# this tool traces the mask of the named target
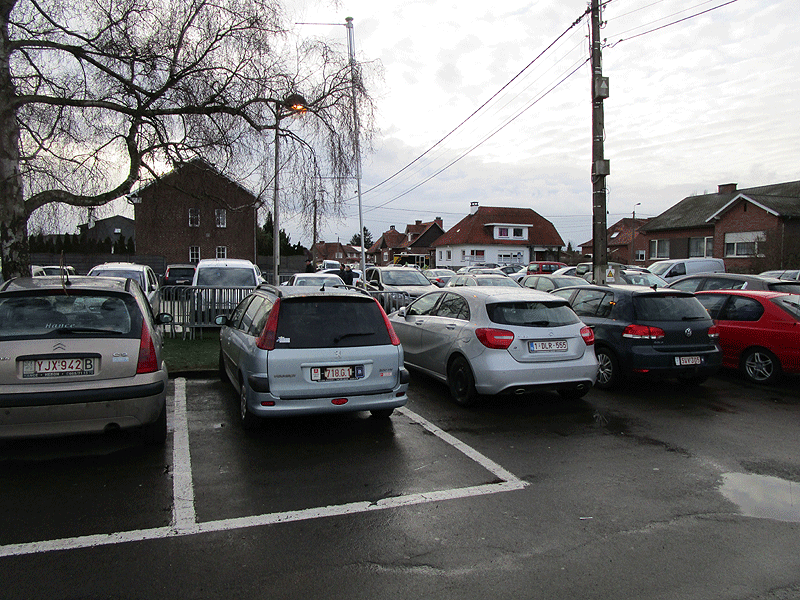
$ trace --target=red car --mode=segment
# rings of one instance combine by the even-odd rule
[[[757,383],[771,383],[783,373],[792,374],[800,373],[800,295],[772,291],[715,290],[696,293],[696,297],[707,310],[719,329],[719,342],[723,352],[723,366],[740,370],[749,381]]]

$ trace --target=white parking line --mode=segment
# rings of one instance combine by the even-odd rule
[[[173,514],[171,526],[106,534],[101,534],[0,546],[0,556],[15,556],[64,550],[68,550],[229,530],[358,513],[498,493],[523,489],[528,483],[518,478],[490,459],[407,408],[402,408],[397,411],[461,452],[496,476],[501,482],[387,498],[373,502],[365,501],[300,510],[197,523],[195,510],[186,404],[186,380],[178,377],[175,381],[174,408],[173,479]]]

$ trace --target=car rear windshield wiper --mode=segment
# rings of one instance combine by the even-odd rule
[[[682,319],[683,321],[692,320],[701,320],[706,318],[708,317],[702,316],[683,316]]]
[[[123,332],[116,330],[105,329],[101,328],[79,327],[62,327],[52,330],[59,334],[78,333],[96,333],[115,334],[119,335],[123,333]]]
[[[334,343],[337,343],[343,339],[348,337],[361,336],[369,336],[375,334],[372,332],[353,332],[347,333],[341,335],[334,338]]]

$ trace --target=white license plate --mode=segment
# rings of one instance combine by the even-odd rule
[[[681,366],[700,365],[702,361],[700,356],[682,356],[680,357],[675,357],[676,365]]]
[[[344,367],[329,367],[325,368],[319,367],[315,367],[311,369],[311,379],[315,381],[326,380],[345,380],[353,378],[354,367],[350,366]]]
[[[568,350],[567,340],[548,340],[546,341],[537,341],[529,342],[529,348],[530,352],[560,352]]]
[[[61,358],[57,359],[40,359],[23,361],[23,378],[54,377],[86,375],[93,375],[95,371],[95,363],[93,358]]]

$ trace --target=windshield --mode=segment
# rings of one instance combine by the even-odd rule
[[[673,265],[669,262],[656,262],[649,266],[648,269],[651,273],[661,276]]]
[[[197,270],[197,286],[204,287],[253,287],[257,286],[254,269],[246,267],[204,267]]]
[[[121,269],[92,269],[89,274],[93,276],[108,277],[117,277],[133,279],[135,281],[144,289],[144,284],[141,271],[137,271]]]
[[[411,269],[406,270],[400,269],[390,271],[384,271],[382,274],[384,284],[393,285],[402,285],[413,286],[417,285],[424,286],[431,286],[430,281],[418,271]]]
[[[520,287],[516,282],[511,279],[507,277],[493,277],[489,278],[476,278],[477,284],[481,286],[513,287],[516,288]]]

